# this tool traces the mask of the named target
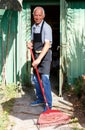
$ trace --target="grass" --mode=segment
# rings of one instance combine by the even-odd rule
[[[10,84],[6,86],[1,86],[0,84],[0,130],[7,130],[7,127],[9,123],[9,115],[11,111],[14,104],[15,99],[17,92],[16,85],[15,84],[11,84],[10,86]]]

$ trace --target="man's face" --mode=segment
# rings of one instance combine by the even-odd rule
[[[40,24],[41,22],[44,18],[45,17],[42,10],[40,9],[36,9],[38,10],[35,10],[34,14],[33,17],[34,15],[34,20],[36,24]]]

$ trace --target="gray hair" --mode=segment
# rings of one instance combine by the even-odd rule
[[[45,11],[44,8],[43,8],[39,6],[38,6],[36,7],[35,7],[33,11],[33,16],[34,14],[34,13],[37,9],[41,9],[43,11],[43,15],[45,15]]]

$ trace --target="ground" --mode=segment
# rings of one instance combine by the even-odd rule
[[[19,89],[17,97],[14,99],[11,98],[11,99],[4,102],[3,103],[3,107],[5,104],[9,104],[9,102],[15,101],[14,105],[9,115],[9,124],[6,130],[85,130],[85,112],[84,107],[85,109],[85,94],[84,94],[80,96],[74,94],[73,89],[70,89],[68,92],[63,86],[63,90],[61,98],[59,95],[58,88],[58,84],[54,74],[51,78],[52,91],[53,103],[53,109],[60,110],[60,112],[64,112],[62,113],[66,115],[71,118],[70,119],[68,123],[63,122],[65,123],[62,125],[63,124],[58,125],[58,124],[51,126],[53,125],[51,125],[44,127],[39,126],[41,125],[37,125],[37,122],[43,110],[43,106],[33,107],[30,106],[30,103],[36,99],[34,86],[20,86]],[[5,107],[4,110],[7,111],[8,111],[7,107]]]
[[[66,81],[65,82],[63,85],[62,92],[63,90],[62,94],[63,98],[67,101],[68,101],[73,104],[73,110],[74,108],[73,116],[77,118],[82,127],[84,127],[85,129],[85,77],[83,74],[82,77],[78,77],[75,81],[75,86],[71,85],[70,87],[67,83],[68,82]],[[59,95],[58,88],[58,78],[56,79],[55,75],[55,71],[58,75],[58,71],[57,73],[55,69],[54,70],[51,76],[52,76],[51,78],[51,82],[53,87],[57,89],[54,89],[54,90],[57,94],[58,95]],[[76,87],[75,91],[74,88],[74,87]],[[65,77],[65,81],[66,79]],[[68,88],[69,86],[69,90]],[[67,87],[66,85],[67,84]]]
[[[70,117],[73,118],[74,120],[71,119],[72,120],[72,123],[69,123],[69,124],[64,124],[64,125],[57,126],[56,124],[55,126],[41,127],[35,124],[37,124],[37,121],[39,117],[41,112],[43,111],[43,107],[42,106],[38,106],[38,107],[32,107],[30,105],[31,102],[35,99],[35,92],[33,87],[29,87],[29,89],[25,89],[25,93],[22,92],[22,93],[20,93],[20,96],[16,98],[14,106],[9,116],[10,119],[10,123],[8,127],[7,130],[73,130],[76,129],[76,130],[84,130],[84,127],[85,127],[85,119],[84,119],[83,113],[81,115],[79,107],[77,108],[77,111],[76,108],[77,107],[76,104],[74,104],[75,102],[73,104],[71,103],[72,98],[75,98],[71,96],[72,98],[69,98],[70,96],[67,93],[65,94],[65,93],[63,93],[64,95],[63,95],[64,99],[66,99],[66,100],[63,100],[63,98],[62,97],[57,96],[57,92],[56,92],[56,89],[52,89],[52,96],[53,96],[53,109],[61,110],[63,112],[70,116]],[[82,117],[82,122],[81,122],[81,117]],[[71,102],[67,101],[70,100]]]
[[[81,126],[85,128],[85,95],[80,98],[77,98],[79,97],[72,92],[68,92],[63,95],[66,96],[69,101],[73,104],[74,112],[74,116],[78,118],[78,120],[81,125]]]

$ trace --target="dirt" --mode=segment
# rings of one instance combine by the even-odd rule
[[[68,100],[72,100],[72,97],[71,99],[69,98],[73,96],[69,96],[66,92],[66,94],[64,94],[64,99],[67,99],[65,100],[61,100],[62,98],[61,96],[61,98],[57,96],[57,92],[56,89],[53,88],[52,90],[53,102],[53,109],[62,110],[62,112],[66,113],[66,114],[75,119],[75,117],[78,118],[79,122],[78,121],[74,123],[75,122],[71,123],[62,125],[56,126],[58,125],[45,127],[41,127],[35,124],[37,124],[37,121],[41,112],[43,111],[43,107],[41,106],[36,107],[32,107],[31,108],[30,103],[35,100],[36,96],[35,98],[35,91],[33,87],[28,87],[30,88],[25,89],[25,91],[20,92],[19,98],[18,96],[15,100],[15,103],[13,108],[9,116],[10,122],[8,127],[7,130],[55,130],[53,129],[58,130],[73,130],[75,128],[81,130],[83,127],[83,130],[84,130],[85,125],[85,121],[82,111],[80,114],[80,109],[78,108],[76,112],[76,105],[74,105],[74,113],[73,110],[73,106],[66,105],[63,101],[67,101],[68,104],[69,103],[71,102],[68,102]],[[82,123],[81,120],[81,116],[82,118]],[[58,101],[60,100],[63,102]],[[67,98],[68,96],[68,99]]]
[[[82,88],[79,90],[82,90],[82,94],[75,94],[74,90],[74,86],[66,86],[71,88],[67,90],[66,89],[64,85],[68,82],[66,80],[64,84],[63,83],[62,94],[63,98],[67,101],[68,101],[73,104],[73,118],[77,117],[75,118],[77,118],[80,125],[85,129],[85,76],[81,76],[83,77],[79,77],[76,82],[78,84],[76,85],[81,84],[82,84]],[[56,72],[58,74],[59,73],[57,69],[57,71],[55,70],[50,74],[52,74],[51,77],[51,81],[53,88],[54,86],[54,91],[55,91],[57,95],[59,95],[58,84],[58,78],[55,77]]]
[[[81,126],[85,128],[85,95],[83,95],[80,97],[77,96],[74,92],[70,91],[71,92],[64,93],[64,97],[66,97],[66,99],[69,99],[67,100],[73,104],[74,112],[74,117],[78,118],[78,120],[81,125]]]

